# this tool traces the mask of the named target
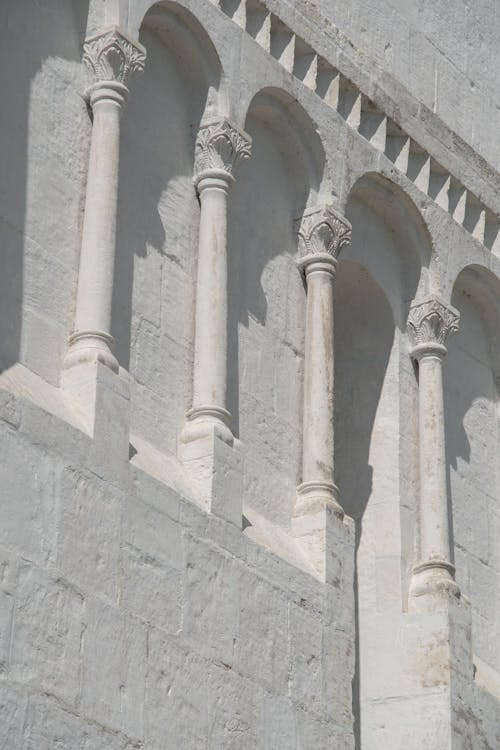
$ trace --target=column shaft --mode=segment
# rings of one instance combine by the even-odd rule
[[[185,425],[180,438],[180,444],[194,443],[213,434],[231,446],[234,440],[230,425],[231,419],[226,402],[227,370],[227,321],[228,307],[227,270],[227,202],[229,189],[234,181],[233,170],[238,160],[249,158],[251,142],[248,136],[226,120],[218,120],[202,126],[198,134],[195,156],[195,181],[200,201],[200,213],[196,297],[192,408],[187,412]],[[181,449],[183,456],[187,455],[185,449]]]
[[[307,289],[305,335],[302,446],[302,480],[297,489],[297,495],[291,523],[291,531],[309,564],[321,580],[329,583],[341,580],[347,559],[346,552],[350,532],[344,518],[334,480],[334,288],[338,254],[343,246],[350,242],[351,225],[330,206],[319,206],[304,213],[299,231],[299,267],[304,271]]]
[[[214,407],[226,413],[227,345],[227,196],[229,185],[229,177],[203,177],[198,186],[201,207],[200,212],[198,268],[196,296],[195,343],[193,387],[193,411]]]
[[[111,341],[110,332],[114,269],[117,201],[121,102],[119,96],[111,98],[112,89],[100,89],[93,105],[94,120],[92,132],[80,264],[78,282],[75,328],[71,341],[86,339],[85,348],[98,347],[99,357],[104,356],[112,369],[117,369],[116,361],[107,347]]]
[[[302,478],[303,484],[316,483],[324,483],[326,488],[333,488],[333,454],[334,446],[333,413],[333,287],[335,275],[335,262],[329,255],[322,260],[310,262],[306,268],[307,300],[305,342],[303,434],[303,455]]]
[[[329,505],[341,516],[342,510],[338,502],[338,492],[334,482],[334,394],[333,390],[334,368],[333,337],[334,332],[333,291],[338,254],[343,246],[349,243],[351,234],[351,225],[330,206],[321,206],[305,211],[299,231],[299,266],[305,274],[307,290],[306,313],[303,412],[302,481],[297,489],[298,495],[294,516],[304,516],[308,508]]]
[[[432,561],[432,559],[450,561],[450,548],[449,543],[446,476],[442,368],[441,359],[437,354],[421,357],[419,364],[419,441],[420,463],[419,467],[421,495],[420,508],[421,523],[420,528],[420,560]]]
[[[206,511],[219,516],[241,528],[242,518],[242,458],[231,429],[231,416],[226,405],[228,298],[227,203],[228,191],[234,180],[232,173],[237,161],[250,157],[251,139],[225,119],[203,124],[198,134],[195,155],[195,181],[200,201],[200,209],[196,297],[192,408],[186,413],[186,422],[179,439],[178,454],[197,494],[200,504]]]
[[[438,298],[432,296],[425,300],[412,305],[408,321],[409,332],[414,345],[410,355],[419,362],[419,465],[420,493],[418,523],[419,527],[417,553],[417,563],[414,568],[410,591],[412,597],[448,590],[458,596],[459,590],[454,580],[454,567],[451,561],[451,546],[447,498],[445,438],[443,395],[442,364],[447,352],[444,342],[449,334],[458,330],[459,315],[456,311],[440,302]]]
[[[129,92],[124,82],[132,72],[143,70],[146,53],[143,48],[114,27],[86,41],[84,49],[84,60],[93,74],[94,82],[88,91],[93,117],[82,241],[79,270],[74,329],[69,341],[70,345],[65,361],[66,368],[83,363],[101,362],[116,372],[119,366],[111,351],[112,338],[110,334],[116,236],[116,223],[121,109]]]

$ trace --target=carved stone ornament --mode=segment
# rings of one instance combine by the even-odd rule
[[[330,206],[325,205],[306,212],[302,219],[298,233],[299,239],[299,252],[302,257],[320,254],[328,254],[336,260],[342,247],[350,243],[352,231],[350,223]]]
[[[411,306],[408,319],[408,330],[414,346],[434,344],[444,346],[448,335],[457,332],[459,328],[460,315],[455,309],[444,304],[434,295],[424,300]]]
[[[83,60],[90,70],[96,82],[105,81],[113,81],[125,85],[129,77],[136,72],[141,72],[144,68],[146,57],[146,50],[139,44],[131,39],[116,27],[112,27],[104,32],[88,39],[84,45]]]
[[[198,134],[195,151],[195,171],[199,176],[203,171],[214,170],[222,170],[231,174],[239,160],[248,159],[251,154],[251,138],[226,120],[221,120],[201,126]]]

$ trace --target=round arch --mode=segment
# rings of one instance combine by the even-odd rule
[[[363,175],[354,182],[345,202],[345,212],[353,226],[353,246],[345,251],[346,256],[364,265],[385,291],[392,305],[396,323],[401,329],[405,328],[409,306],[413,299],[437,290],[437,279],[433,271],[433,242],[428,227],[414,202],[400,186],[377,173],[371,172]],[[394,247],[392,266],[397,259],[399,283],[394,276],[396,269],[383,268],[389,245]]]
[[[463,294],[470,300],[479,313],[482,319],[489,338],[490,356],[495,378],[500,378],[500,279],[492,270],[477,264],[471,264],[462,268],[456,277],[453,286],[453,294]]]
[[[497,519],[500,507],[499,496],[500,487],[497,467],[500,451],[499,379],[500,375],[500,280],[492,271],[478,264],[469,264],[462,268],[455,279],[450,302],[461,314],[459,331],[448,342],[448,355],[444,363],[446,453],[450,492],[450,512],[454,557],[457,580],[463,592],[471,600],[472,616],[472,644],[475,660],[498,670],[500,666],[500,636],[496,626],[500,588],[500,566],[497,556],[490,551],[497,549],[499,543]],[[486,599],[478,593],[485,590],[490,592]]]
[[[250,118],[254,118],[265,124],[274,135],[278,147],[281,151],[286,151],[290,166],[298,180],[303,180],[306,174],[310,192],[307,200],[312,203],[321,190],[322,186],[326,160],[324,147],[313,120],[300,103],[284,90],[274,87],[267,87],[258,91],[249,102],[246,112],[245,123]]]
[[[228,111],[228,97],[226,80],[221,61],[214,44],[206,29],[195,15],[183,5],[173,0],[161,0],[150,4],[141,21],[136,33],[139,38],[145,28],[161,36],[167,46],[173,51],[187,75],[196,70],[196,75],[201,76],[206,84],[208,92],[204,115],[204,119],[227,115]]]
[[[246,445],[247,455],[244,482],[244,504],[264,517],[286,528],[290,523],[299,468],[301,436],[300,404],[304,341],[305,297],[303,280],[297,265],[298,224],[306,207],[316,202],[323,178],[325,154],[313,122],[299,103],[281,89],[268,87],[257,92],[242,111],[245,118],[243,126],[252,138],[252,158],[246,162],[232,189],[229,229],[229,290],[230,348],[235,355],[229,364],[228,397],[231,413],[238,416],[237,432]],[[261,445],[269,445],[264,457],[259,455]]]

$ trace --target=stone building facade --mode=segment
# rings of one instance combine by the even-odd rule
[[[4,750],[402,750],[494,750],[500,747],[500,541],[498,376],[500,372],[500,84],[498,80],[500,13],[492,1],[302,0],[6,0],[1,4],[0,231],[0,746]]]

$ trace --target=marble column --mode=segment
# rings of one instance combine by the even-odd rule
[[[240,526],[242,518],[241,501],[241,458],[235,448],[230,414],[227,408],[227,334],[228,318],[227,257],[227,202],[230,189],[234,181],[233,172],[238,162],[249,157],[251,152],[251,138],[226,120],[221,119],[201,126],[196,143],[195,156],[195,182],[200,202],[198,261],[196,292],[195,327],[192,406],[186,415],[186,421],[179,440],[179,457],[184,464],[197,491],[203,507]]]
[[[444,304],[434,295],[411,306],[408,321],[409,334],[413,345],[410,356],[418,362],[419,471],[420,485],[417,563],[414,568],[410,591],[412,596],[448,590],[458,596],[459,590],[454,580],[454,567],[451,561],[447,495],[443,392],[442,364],[447,352],[445,344],[448,335],[458,330],[459,312]]]
[[[118,363],[111,350],[113,340],[110,332],[114,269],[119,156],[120,115],[128,93],[127,82],[131,74],[143,70],[145,59],[145,49],[114,27],[85,41],[83,59],[93,78],[87,94],[93,117],[82,240],[80,259],[74,329],[70,337],[68,352],[65,359],[65,368],[78,364],[100,362],[114,371],[118,371]]]
[[[228,444],[232,444],[231,418],[226,401],[227,373],[227,197],[234,179],[233,172],[237,162],[250,156],[251,150],[251,139],[226,120],[220,120],[200,127],[195,153],[195,182],[200,202],[199,240],[196,299],[192,409],[188,410],[186,425],[181,438],[182,442],[188,442],[213,431]]]
[[[351,241],[351,225],[330,206],[322,206],[306,212],[303,217],[299,232],[299,266],[304,275],[307,288],[305,342],[303,418],[302,481],[298,487],[293,523],[293,532],[306,544],[313,566],[324,575],[325,557],[327,550],[327,516],[332,514],[342,520],[343,514],[334,477],[334,324],[333,299],[337,260],[340,249]]]

